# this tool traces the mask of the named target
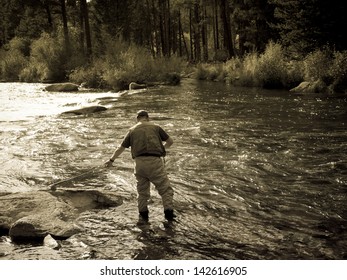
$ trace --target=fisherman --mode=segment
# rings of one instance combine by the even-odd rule
[[[164,158],[166,154],[166,148],[169,148],[173,143],[172,138],[158,125],[152,123],[149,119],[148,111],[143,110],[137,111],[137,124],[130,128],[119,147],[115,151],[111,158],[104,165],[110,167],[116,158],[120,156],[126,148],[131,147],[131,153],[135,163],[135,176],[137,181],[138,203],[138,207],[139,215],[143,220],[148,221],[149,217],[148,202],[150,195],[150,183],[153,183],[162,199],[165,217],[168,221],[172,221],[176,216],[173,209],[173,190],[171,186],[166,172]]]

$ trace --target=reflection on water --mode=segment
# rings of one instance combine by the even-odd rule
[[[215,83],[199,83],[187,80],[177,87],[159,87],[133,94],[120,93],[49,93],[42,91],[43,84],[3,84],[0,92],[2,115],[0,121],[1,156],[0,191],[22,191],[47,188],[51,183],[77,176],[71,185],[77,188],[102,188],[110,190],[123,197],[124,203],[120,207],[84,212],[76,222],[85,231],[65,241],[58,251],[40,246],[21,246],[13,244],[6,239],[0,240],[1,258],[10,259],[339,259],[346,258],[347,242],[346,184],[347,180],[346,142],[347,138],[346,121],[347,108],[345,99],[335,99],[291,96],[287,92],[237,88]],[[160,198],[153,188],[150,209],[150,224],[139,224],[136,203],[136,192],[130,153],[125,153],[116,162],[114,168],[106,169],[101,168],[90,176],[78,176],[93,168],[101,165],[111,154],[135,120],[134,113],[140,109],[149,109],[154,120],[166,129],[176,142],[167,155],[167,166],[174,189],[178,221],[172,224],[165,223]],[[98,104],[108,99],[107,111],[88,116],[69,116],[58,114],[84,104]]]

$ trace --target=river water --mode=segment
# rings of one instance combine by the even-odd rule
[[[129,152],[124,152],[111,169],[104,169],[73,182],[71,188],[111,190],[124,199],[120,207],[92,210],[82,213],[76,222],[83,229],[81,233],[61,242],[61,248],[56,251],[41,245],[13,244],[5,235],[0,238],[0,259],[267,259],[347,259],[347,213],[346,209],[347,179],[347,100],[312,96],[294,96],[282,91],[230,87],[224,84],[184,80],[179,87],[160,87],[137,91],[116,93],[108,92],[54,93],[44,92],[44,84],[0,83],[0,165],[0,192],[21,192],[47,189],[51,183],[84,173],[108,159],[127,131],[135,122],[135,113],[140,109],[147,109],[154,122],[160,124],[175,141],[166,158],[168,172],[175,192],[175,204],[178,220],[172,224],[164,223],[160,198],[153,187],[150,208],[150,225],[138,225],[135,182],[132,172],[133,163]],[[105,105],[109,110],[88,116],[60,115],[64,111],[94,104]]]

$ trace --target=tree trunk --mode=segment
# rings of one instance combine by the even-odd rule
[[[191,61],[194,61],[194,53],[193,42],[194,44],[193,35],[193,29],[192,24],[193,26],[192,17],[192,10],[190,7],[189,12],[189,21],[190,33],[189,31],[190,37],[190,57]]]
[[[205,6],[204,8],[203,15],[203,19],[201,33],[202,38],[203,56],[203,61],[208,61],[208,44],[207,27],[207,11]]]
[[[223,24],[224,44],[224,48],[228,51],[229,58],[233,57],[234,55],[233,45],[232,40],[231,32],[230,19],[230,13],[229,9],[228,2],[227,0],[220,0],[221,16]]]
[[[195,54],[195,58],[197,61],[201,61],[201,47],[200,25],[200,14],[199,3],[196,1],[194,5],[194,44]]]
[[[218,13],[218,0],[215,0],[214,3],[214,25],[213,23],[214,30],[213,28],[214,34],[214,43],[215,53],[220,48],[219,43],[219,30]]]
[[[87,4],[86,0],[80,0],[81,10],[84,26],[84,31],[86,42],[86,48],[87,52],[86,53],[88,58],[91,58],[92,52],[92,47],[90,30],[89,17],[89,13]]]
[[[187,57],[187,60],[189,60],[189,53],[188,49],[184,35],[183,28],[182,29],[181,14],[179,10],[179,30],[180,36],[179,34],[180,42],[180,56],[183,56],[182,43],[183,40],[184,49],[186,53]]]
[[[61,9],[63,25],[64,39],[65,45],[65,49],[68,54],[72,53],[71,52],[71,48],[69,36],[68,25],[67,18],[66,7],[65,0],[60,0]]]

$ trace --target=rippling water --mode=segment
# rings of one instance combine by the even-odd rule
[[[162,87],[134,92],[112,93],[108,92],[56,93],[44,92],[42,84],[0,84],[0,142],[0,192],[11,192],[47,189],[48,184],[75,176],[103,163],[111,154],[135,120],[134,113],[141,108],[149,110],[154,121],[164,127],[176,142],[167,155],[167,166],[175,192],[175,202],[179,221],[171,225],[164,222],[160,198],[152,188],[151,226],[137,225],[136,192],[130,153],[124,153],[112,169],[104,169],[75,181],[71,188],[108,189],[123,197],[124,203],[120,207],[83,212],[76,223],[84,229],[82,233],[62,242],[60,250],[51,250],[43,246],[15,245],[4,236],[0,241],[0,249],[6,259],[343,259],[347,258],[347,214],[346,209],[347,155],[347,103],[346,99],[319,98],[315,96],[292,96],[287,92],[231,87],[221,84],[186,80],[178,87]],[[60,115],[61,112],[91,104],[99,104],[109,107],[107,111],[88,116]]]

